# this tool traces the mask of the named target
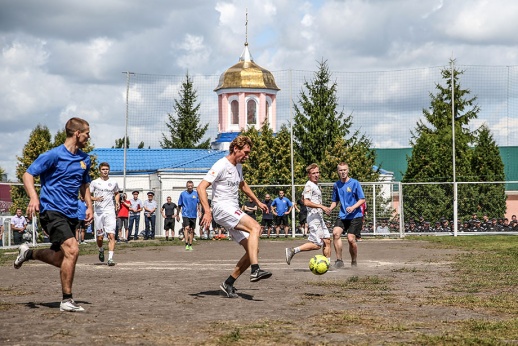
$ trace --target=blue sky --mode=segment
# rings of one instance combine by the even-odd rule
[[[35,0],[0,0],[0,110],[0,166],[6,170],[10,179],[14,179],[16,160],[32,129],[39,123],[47,125],[53,133],[62,128],[67,119],[76,114],[91,121],[93,141],[96,147],[112,147],[114,133],[124,125],[124,103],[125,79],[120,75],[124,70],[151,74],[184,75],[186,70],[195,75],[217,75],[236,62],[243,46],[245,30],[245,13],[248,8],[248,38],[255,61],[272,71],[289,69],[314,70],[316,61],[326,57],[331,70],[344,70],[344,60],[348,71],[381,71],[444,65],[453,56],[464,65],[518,65],[518,2],[511,0],[368,0],[316,1],[285,0],[181,1],[159,0],[92,0],[84,2],[64,0],[43,1]]]

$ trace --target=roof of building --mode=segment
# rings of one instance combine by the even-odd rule
[[[217,160],[229,153],[225,151],[202,149],[131,149],[127,149],[126,162],[126,174],[147,174],[157,172],[173,172],[196,173],[208,171]],[[108,162],[110,165],[110,170],[112,174],[122,174],[124,169],[124,149],[120,148],[97,148],[91,152],[97,156],[97,163]]]
[[[225,89],[242,88],[261,89],[280,90],[276,84],[273,74],[255,63],[248,49],[248,44],[245,42],[245,48],[239,60],[239,62],[228,69],[221,75],[218,85],[215,90]]]

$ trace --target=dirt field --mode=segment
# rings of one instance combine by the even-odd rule
[[[86,313],[65,313],[59,311],[60,289],[57,269],[37,261],[26,262],[20,270],[14,270],[11,264],[0,267],[0,345],[117,344],[243,344],[363,344],[404,343],[412,339],[416,333],[447,333],[449,323],[476,317],[473,311],[422,304],[422,299],[444,286],[453,275],[449,260],[454,250],[429,249],[425,242],[381,239],[367,239],[359,244],[358,268],[349,267],[320,276],[313,275],[307,268],[308,259],[318,252],[307,252],[296,255],[289,267],[284,261],[284,248],[302,243],[301,239],[293,241],[260,240],[260,266],[273,272],[272,278],[251,284],[247,273],[235,283],[240,299],[229,299],[222,296],[218,286],[229,274],[243,250],[232,241],[197,241],[192,252],[186,252],[182,246],[169,246],[134,248],[121,246],[115,254],[116,266],[110,267],[99,263],[96,255],[80,255],[74,283],[74,299],[86,309]],[[247,333],[262,333],[257,340],[246,337]],[[344,282],[359,283],[354,290],[345,286]]]

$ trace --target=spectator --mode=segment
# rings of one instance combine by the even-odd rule
[[[131,206],[131,202],[127,199],[127,195],[121,191],[121,199],[120,208],[117,215],[116,228],[117,226],[116,234],[116,238],[120,243],[120,236],[122,236],[126,243],[130,235],[128,226],[129,222],[129,210]],[[122,229],[124,229],[124,234],[120,235]]]
[[[306,237],[308,232],[307,215],[307,208],[304,203],[304,195],[302,194],[300,199],[296,202],[295,208],[298,212],[299,213],[298,217],[299,221],[299,228],[304,238],[305,237]]]
[[[267,206],[268,212],[262,214],[261,227],[261,234],[263,234],[266,227],[267,233],[267,237],[269,238],[270,237],[270,233],[272,229],[273,223],[273,219],[272,204],[273,202],[269,194],[266,194],[263,203]]]
[[[157,203],[154,199],[154,192],[147,192],[148,199],[143,204],[144,213],[145,217],[145,231],[144,240],[151,239],[155,239],[156,212],[157,207]]]
[[[242,207],[242,209],[244,212],[255,220],[258,218],[256,218],[257,204],[249,197]]]
[[[376,234],[386,235],[390,234],[389,228],[388,228],[386,220],[381,220],[381,224],[377,226],[376,230]]]
[[[87,207],[83,197],[82,195],[78,200],[78,221],[76,229],[76,237],[78,244],[84,244],[85,230],[85,220]]]
[[[22,244],[23,240],[23,235],[27,227],[27,222],[26,218],[22,215],[22,211],[19,207],[16,210],[16,215],[11,218],[11,228],[13,236],[14,244],[14,245],[18,245]]]
[[[430,227],[430,222],[428,221],[424,221],[423,224],[421,231],[422,232],[430,232],[432,231]]]
[[[174,240],[175,230],[175,219],[179,216],[176,212],[177,206],[173,201],[172,203],[172,199],[169,195],[166,199],[167,202],[163,204],[161,211],[162,216],[164,219],[164,229],[166,237],[166,241],[170,240],[169,239],[169,232],[171,232],[171,240]]]
[[[133,225],[135,225],[134,240],[138,240],[138,235],[140,220],[140,213],[142,210],[143,205],[142,201],[138,197],[140,192],[136,190],[132,192],[133,197],[130,201],[131,205],[129,209],[129,228],[127,241],[130,241],[133,228]]]
[[[504,219],[501,230],[502,231],[506,232],[511,231],[511,227],[509,223],[509,219],[508,218],[504,218]]]
[[[291,212],[293,205],[291,201],[286,197],[283,190],[279,190],[279,196],[272,203],[272,210],[274,215],[276,228],[276,234],[278,238],[279,236],[281,226],[283,226],[285,234],[285,237],[288,237],[289,225],[289,215]]]

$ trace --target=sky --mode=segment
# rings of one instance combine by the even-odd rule
[[[100,148],[114,146],[113,133],[124,130],[126,80],[123,71],[167,75],[218,75],[234,64],[242,51],[245,38],[245,15],[248,11],[248,40],[254,60],[271,71],[288,69],[315,70],[316,62],[325,57],[331,70],[344,70],[344,60],[348,71],[384,71],[445,65],[452,56],[467,65],[518,66],[518,2],[514,0],[359,0],[326,1],[322,0],[230,0],[226,1],[196,0],[185,1],[157,0],[100,0],[80,1],[0,0],[0,166],[6,171],[9,180],[15,181],[16,164],[31,131],[39,124],[46,125],[53,134],[64,127],[66,120],[75,115],[90,121],[93,145]]]

